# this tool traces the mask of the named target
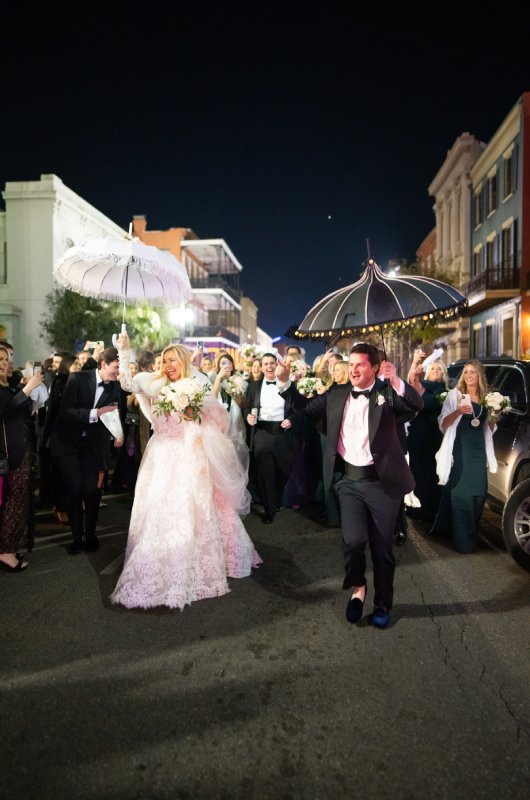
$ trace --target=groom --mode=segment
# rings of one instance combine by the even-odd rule
[[[361,620],[366,593],[366,567],[365,546],[369,543],[373,565],[374,599],[373,625],[383,629],[389,624],[392,605],[395,562],[393,551],[393,538],[397,516],[404,496],[413,489],[415,484],[398,437],[398,425],[413,418],[423,406],[422,398],[413,388],[398,377],[394,365],[386,361],[381,362],[378,349],[366,342],[352,346],[349,358],[349,384],[335,384],[325,393],[310,400],[299,394],[289,380],[289,368],[282,364],[275,370],[280,383],[278,389],[293,410],[303,410],[316,419],[325,413],[327,424],[326,454],[327,475],[331,477],[336,470],[344,475],[335,485],[340,506],[345,576],[342,588],[352,590],[345,613],[348,621],[354,623]]]

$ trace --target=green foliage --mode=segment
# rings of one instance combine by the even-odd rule
[[[122,303],[102,301],[92,298],[84,297],[72,291],[56,287],[46,297],[47,309],[42,318],[42,338],[46,339],[53,349],[60,351],[74,352],[77,342],[104,340],[106,346],[111,346],[112,334],[120,332],[123,309]],[[147,306],[127,306],[126,317],[127,328],[132,344],[139,349],[157,349],[167,345],[176,334],[174,327],[165,320],[165,311]]]

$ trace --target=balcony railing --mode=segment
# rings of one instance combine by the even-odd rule
[[[206,278],[197,278],[191,277],[190,282],[192,289],[222,289],[234,300],[239,303],[241,298],[241,290],[238,288],[233,286],[225,279],[219,275],[211,275]]]
[[[462,286],[461,291],[467,296],[476,293],[490,290],[509,289],[520,289],[520,274],[519,269],[513,265],[513,258],[494,266],[483,270]]]
[[[239,345],[239,335],[224,327],[216,326],[199,326],[193,328],[193,337],[199,340],[208,340],[214,338],[223,338],[234,343],[235,345]]]

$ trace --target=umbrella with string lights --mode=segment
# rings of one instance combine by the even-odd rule
[[[469,303],[463,294],[450,285],[433,278],[416,275],[395,276],[385,274],[373,259],[369,257],[366,268],[357,282],[325,296],[312,307],[298,327],[289,331],[288,335],[296,339],[329,340],[336,337],[380,332],[384,344],[384,335],[402,327],[420,322],[443,321],[462,313]]]

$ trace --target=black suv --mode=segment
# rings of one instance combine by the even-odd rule
[[[484,365],[490,390],[496,390],[509,397],[512,410],[500,416],[493,441],[498,465],[498,473],[488,473],[488,506],[502,513],[502,531],[507,550],[519,565],[530,571],[530,362],[503,357],[480,357],[479,361]],[[467,360],[458,360],[449,365],[448,371],[453,384]]]

